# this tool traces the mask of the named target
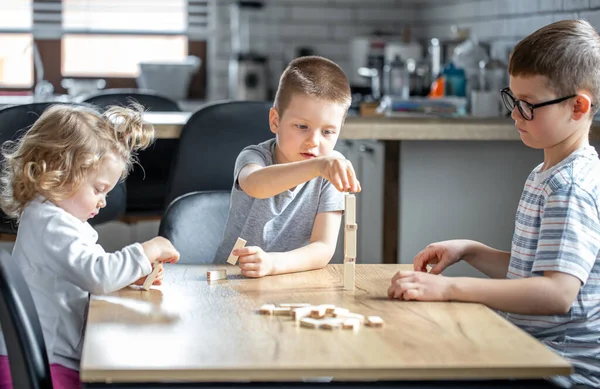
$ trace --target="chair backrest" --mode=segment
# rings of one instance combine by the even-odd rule
[[[269,113],[272,103],[268,102],[242,101],[216,102],[201,108],[192,115],[182,129],[179,148],[170,175],[166,199],[168,203],[183,194],[196,191],[217,190],[231,190],[233,182],[233,171],[236,158],[242,149],[250,145],[255,145],[272,137],[268,123]]]
[[[24,278],[16,262],[6,251],[1,251],[0,256],[0,323],[7,349],[12,379],[14,388],[33,389],[52,389],[51,374],[42,330],[32,297]]]
[[[161,221],[159,229],[159,235],[169,239],[181,255],[179,263],[186,264],[207,264],[212,263],[221,241],[228,215],[230,200],[230,191],[207,191],[189,193],[174,200],[167,209]]]
[[[155,93],[155,92],[148,90],[124,89],[107,89],[96,94],[84,97],[83,102],[95,105],[101,108],[104,108],[110,105],[128,105],[133,100],[142,105],[146,110],[168,112],[176,112],[181,110],[176,102],[167,97]]]
[[[30,128],[45,110],[50,106],[65,103],[49,102],[42,102],[29,104],[12,106],[0,109],[0,144],[10,140],[16,141],[26,130]],[[126,191],[124,183],[120,182],[110,194],[110,199],[105,208],[100,211],[99,215],[89,221],[92,224],[99,224],[108,221],[117,219],[124,214],[125,210]],[[17,227],[14,221],[10,219],[0,210],[0,233],[16,234]],[[68,103],[69,105],[84,106],[92,108],[89,104]],[[0,154],[0,162],[2,159]]]

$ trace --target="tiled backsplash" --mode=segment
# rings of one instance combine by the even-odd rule
[[[469,28],[474,36],[482,41],[490,43],[493,56],[505,59],[509,51],[517,41],[542,26],[558,20],[570,18],[585,18],[600,30],[600,0],[372,0],[265,0],[264,17],[252,32],[260,37],[261,47],[268,56],[271,84],[275,86],[284,67],[293,57],[299,47],[312,47],[317,54],[325,56],[337,62],[348,73],[357,71],[350,66],[350,40],[356,36],[367,35],[375,30],[380,30],[400,34],[406,25],[410,25],[414,35],[420,38],[451,38],[451,25]],[[226,2],[217,1],[217,35],[213,41],[217,44],[211,49],[212,58],[208,64],[210,100],[227,98],[228,59],[231,51],[229,25],[229,11]]]
[[[413,4],[392,0],[265,0],[264,17],[252,32],[259,36],[263,36],[261,47],[269,57],[269,67],[272,85],[276,86],[280,75],[285,66],[294,56],[299,47],[312,47],[318,55],[322,55],[336,61],[346,72],[357,71],[350,69],[350,41],[353,36],[367,35],[376,30],[388,31],[394,33],[400,33],[405,23],[415,20],[418,12]],[[216,56],[209,74],[211,100],[227,98],[227,85],[228,63],[231,47],[230,40],[229,10],[225,2],[219,1],[217,7],[217,21]]]
[[[467,0],[461,3],[449,5],[431,5],[418,8],[418,19],[422,21],[423,25],[417,29],[417,34],[422,37],[431,37],[446,38],[451,37],[451,25],[470,28],[472,34],[482,41],[489,42],[491,46],[492,55],[506,59],[509,52],[516,42],[539,28],[552,22],[564,19],[584,18],[594,25],[598,29],[600,29],[600,0]]]

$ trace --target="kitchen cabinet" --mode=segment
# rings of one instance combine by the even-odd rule
[[[352,163],[363,190],[356,194],[356,215],[358,227],[357,250],[357,263],[381,263],[383,250],[383,189],[385,148],[383,142],[375,140],[353,140],[339,139],[335,149],[343,154]],[[342,263],[344,254],[344,219],[342,218],[336,251],[331,263]]]

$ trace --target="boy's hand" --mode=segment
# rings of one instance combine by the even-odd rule
[[[440,275],[436,275],[412,271],[398,271],[392,279],[391,284],[388,290],[388,297],[395,299],[428,301],[449,301],[452,283],[450,278]]]
[[[141,244],[146,255],[151,263],[160,262],[174,263],[178,261],[180,257],[179,253],[174,247],[169,240],[163,237],[156,237],[152,239]]]
[[[361,188],[360,183],[356,177],[356,174],[350,161],[346,159],[339,157],[328,156],[328,157],[319,158],[319,175],[331,182],[333,186],[341,192],[349,191],[350,192],[360,192]]]
[[[247,277],[263,277],[272,274],[274,269],[274,262],[273,258],[270,254],[263,251],[260,247],[252,246],[249,246],[233,250],[233,254],[238,256],[239,264],[242,274]]]
[[[158,272],[155,281],[151,284],[154,285],[162,285],[162,281],[164,276],[164,268],[162,264],[163,263],[157,263],[153,266],[159,266],[160,268]],[[144,276],[139,279],[132,284],[142,286],[148,276]]]
[[[460,261],[463,256],[467,253],[470,241],[466,240],[450,240],[441,242],[433,243],[429,245],[415,256],[413,261],[415,271],[427,272],[427,265],[433,264],[435,265],[431,270],[431,274],[439,274],[448,267]]]

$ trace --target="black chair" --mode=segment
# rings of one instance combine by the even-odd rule
[[[42,330],[32,297],[21,271],[18,265],[6,251],[1,251],[0,256],[0,323],[7,349],[11,375],[14,388],[31,389],[52,389],[51,373]]]
[[[268,124],[269,111],[272,106],[270,102],[230,101],[220,102],[205,106],[193,114],[182,129],[180,137],[180,145],[171,171],[167,193],[167,204],[177,197],[190,192],[212,190],[231,190],[233,182],[233,171],[236,158],[242,149],[250,145],[254,145],[273,137]]]
[[[230,202],[230,191],[206,191],[189,193],[178,198],[169,205],[161,221],[158,234],[170,240],[181,255],[179,263],[186,264],[207,264],[212,263],[220,243],[227,219]]]
[[[22,105],[12,106],[0,109],[0,145],[9,140],[16,140],[23,134],[25,130],[32,126],[37,119],[47,107],[58,103],[50,102],[44,102]],[[126,189],[124,183],[120,182],[109,194],[110,197],[106,207],[100,211],[97,216],[90,220],[90,224],[97,225],[109,221],[119,219],[125,212]],[[11,234],[16,234],[17,229],[14,220],[10,219],[0,210],[0,233]],[[84,104],[72,104],[75,105],[86,105]]]
[[[150,215],[162,215],[166,205],[165,197],[167,184],[172,162],[177,151],[178,139],[157,139],[149,148],[140,152],[138,156],[140,165],[135,165],[126,181],[127,191],[127,214],[139,216]],[[95,105],[103,109],[110,105],[127,105],[134,101],[140,104],[147,110],[158,112],[174,112],[181,111],[176,102],[147,90],[123,89],[109,89],[97,94],[85,97],[84,102]]]

